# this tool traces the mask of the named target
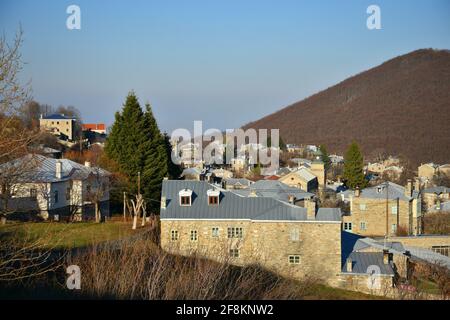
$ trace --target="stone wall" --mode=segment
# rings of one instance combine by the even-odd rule
[[[434,246],[450,246],[450,235],[419,235],[421,236],[399,237],[389,237],[389,241],[393,241],[400,242],[406,246],[411,246],[423,248],[430,249]]]
[[[356,291],[374,295],[383,296],[389,295],[392,290],[393,286],[394,280],[393,276],[385,275],[381,275],[376,278],[378,282],[377,286],[371,285],[370,280],[370,275],[366,274],[341,273],[337,278],[336,282],[332,284],[336,287],[348,290]]]
[[[372,199],[366,198],[354,197],[351,201],[351,215],[343,217],[343,222],[352,222],[352,232],[358,234],[366,236],[384,236],[386,232],[386,199]],[[420,231],[420,218],[417,217],[418,212],[414,210],[414,206],[417,206],[416,200],[412,201],[406,201],[398,199],[390,199],[388,202],[388,235],[396,235],[396,231],[393,227],[394,223],[397,227],[401,227],[413,234]],[[397,207],[397,214],[393,214],[393,207]],[[366,229],[361,228],[361,222],[365,223]]]
[[[161,219],[161,247],[168,252],[186,255],[195,254],[218,261],[241,265],[256,263],[283,276],[296,279],[302,278],[306,275],[320,278],[327,281],[341,272],[341,223],[326,223],[301,221],[297,222],[263,222],[244,220],[222,221],[208,220],[167,220]],[[228,239],[227,227],[243,227],[243,235],[241,239]],[[289,264],[289,256],[299,256],[299,264]],[[171,241],[171,230],[178,230],[178,241]],[[197,241],[190,241],[191,230],[197,230],[198,237]],[[239,257],[230,257],[230,249],[239,249]],[[219,237],[212,237],[212,227],[219,228]],[[291,235],[298,234],[298,241],[292,240]]]

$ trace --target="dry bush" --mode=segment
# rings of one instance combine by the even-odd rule
[[[92,298],[141,299],[289,299],[299,299],[310,293],[315,283],[312,279],[299,282],[284,279],[258,266],[237,267],[227,263],[219,263],[197,257],[183,257],[169,254],[163,251],[152,241],[145,236],[134,241],[122,240],[113,244],[94,246],[86,251],[69,259],[69,263],[78,265],[81,270],[81,285],[82,295]]]
[[[397,227],[396,234],[398,236],[408,236],[408,231],[406,227],[402,225],[400,225]]]
[[[428,280],[436,284],[442,299],[450,299],[450,270],[445,266],[437,262],[435,263],[429,263],[421,262],[415,264],[414,268],[413,277],[416,279],[420,279],[420,278]]]
[[[450,234],[450,212],[438,212],[436,213],[430,213],[425,215],[423,220],[424,228],[424,232],[427,234],[441,234],[443,235]]]
[[[47,229],[38,239],[28,231],[26,231],[17,236],[10,237],[6,231],[0,235],[0,283],[5,282],[16,282],[25,279],[36,278],[56,270],[60,268],[64,261],[64,252],[54,250],[59,244],[58,239],[60,234],[65,233],[64,229],[56,233],[52,233]]]

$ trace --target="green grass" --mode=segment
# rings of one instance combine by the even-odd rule
[[[119,239],[133,234],[131,227],[131,222],[126,223],[117,221],[109,221],[105,223],[84,222],[68,223],[46,222],[17,223],[0,226],[0,239],[5,238],[30,243],[38,240],[42,243],[44,247],[55,248],[75,248],[82,247],[106,241]]]
[[[421,289],[421,291],[425,292],[426,293],[438,295],[441,293],[439,288],[437,284],[431,281],[426,279],[421,278],[416,280],[416,286]]]

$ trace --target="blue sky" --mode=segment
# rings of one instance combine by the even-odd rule
[[[85,122],[105,122],[109,125],[113,122],[114,112],[120,109],[128,92],[133,89],[143,103],[149,101],[152,105],[160,127],[169,132],[176,128],[192,129],[194,120],[204,120],[204,128],[236,128],[249,121],[257,119],[394,57],[421,48],[450,49],[450,0],[392,0],[314,1],[216,0],[114,1],[0,0],[0,31],[10,38],[21,24],[24,31],[23,59],[26,63],[22,75],[24,80],[31,79],[35,101],[52,105],[73,105],[80,109]],[[67,30],[66,25],[66,9],[71,3],[81,7],[81,30]],[[368,30],[366,26],[367,6],[377,4],[381,9],[382,30]]]

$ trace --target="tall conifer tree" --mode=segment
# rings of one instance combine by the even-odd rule
[[[130,92],[127,97],[121,113],[117,112],[115,116],[115,120],[106,144],[105,150],[107,154],[119,164],[121,172],[127,175],[130,181],[129,191],[132,193],[137,193],[137,180],[138,172],[141,172],[141,191],[147,203],[147,208],[154,212],[158,210],[159,204],[161,185],[163,178],[168,175],[168,159],[164,137],[159,130],[157,123],[153,115],[150,105],[146,105],[145,113],[142,111],[137,98],[134,92]]]
[[[363,157],[360,150],[358,145],[356,142],[352,142],[345,154],[344,159],[344,177],[346,181],[346,185],[351,188],[357,188],[355,187],[363,188],[367,185],[367,181],[366,181],[363,169],[364,164],[363,163]]]

